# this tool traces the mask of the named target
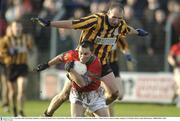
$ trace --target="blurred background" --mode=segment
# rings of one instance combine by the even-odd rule
[[[7,26],[13,21],[18,20],[22,22],[23,28],[23,32],[29,34],[33,38],[34,44],[33,52],[29,53],[29,66],[31,71],[37,64],[45,62],[57,55],[68,50],[73,49],[77,46],[77,42],[79,38],[81,31],[77,30],[70,30],[51,28],[50,27],[44,28],[40,26],[33,24],[30,20],[31,17],[40,17],[46,19],[52,20],[56,20],[77,19],[81,17],[86,16],[92,13],[102,11],[107,11],[110,0],[0,0],[0,37],[5,36]],[[150,77],[154,76],[154,73],[165,73],[166,75],[171,74],[172,70],[167,61],[167,55],[171,46],[172,45],[180,41],[180,0],[119,0],[124,6],[124,18],[131,27],[138,28],[142,28],[149,32],[149,35],[146,37],[131,36],[127,36],[127,40],[132,54],[137,61],[137,65],[132,65],[126,62],[122,54],[119,54],[119,62],[120,68],[122,72],[122,77],[127,72],[135,75],[140,73],[153,74]],[[42,90],[40,81],[43,77],[39,74],[35,74],[30,72],[29,75],[29,79],[27,87],[27,99],[40,99]],[[63,65],[57,65],[55,68],[58,70],[63,71]],[[171,75],[166,78],[172,79]],[[125,75],[123,79],[129,78]],[[133,78],[137,78],[131,75],[129,76]],[[129,82],[131,84],[131,80],[127,79]],[[161,84],[161,83],[157,83],[154,85]],[[131,87],[132,85],[126,85]],[[49,78],[47,79],[54,80]]]

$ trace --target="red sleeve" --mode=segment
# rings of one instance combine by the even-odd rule
[[[170,50],[170,53],[173,55],[175,55],[176,49],[177,51],[177,46],[175,45],[173,45]]]
[[[75,50],[69,50],[71,51],[64,52],[60,58],[59,59],[63,61],[65,63],[72,61],[78,60],[78,52]]]

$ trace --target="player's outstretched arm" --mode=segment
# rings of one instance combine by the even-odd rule
[[[175,64],[175,59],[173,57],[171,53],[169,53],[167,57],[167,60],[169,64],[173,67],[175,67],[176,63]]]
[[[39,72],[44,70],[48,68],[49,67],[48,63],[41,63],[43,64],[38,64],[38,66],[32,70],[35,72]]]
[[[62,54],[59,55],[49,61],[48,62],[39,64],[37,67],[33,69],[33,71],[38,72],[42,71],[48,68],[53,65],[55,65],[62,62],[62,58],[61,60]]]
[[[32,22],[40,25],[44,27],[46,27],[50,26],[51,21],[49,20],[43,19],[38,17],[35,17],[31,18],[31,20]]]
[[[52,21],[45,19],[37,17],[33,17],[32,19],[31,17],[31,21],[34,23],[41,25],[43,27],[50,27],[48,26],[59,28],[73,29],[72,22],[72,20],[68,20],[56,21]]]
[[[128,33],[131,34],[137,34],[139,36],[147,36],[149,33],[146,31],[140,28],[136,29],[133,28],[133,27],[127,26],[132,30]]]

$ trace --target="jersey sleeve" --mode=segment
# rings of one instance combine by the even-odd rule
[[[170,53],[173,57],[175,54],[176,49],[177,51],[177,46],[175,45],[173,45],[170,49]]]
[[[120,23],[118,30],[120,36],[125,37],[130,31],[130,29],[125,21],[126,20],[122,20]]]
[[[78,60],[78,54],[75,50],[72,50],[62,53],[60,57],[59,58],[62,62],[66,63],[71,61]]]
[[[91,15],[86,17],[83,17],[78,20],[73,20],[72,23],[74,29],[81,29],[82,30],[89,29],[96,26],[97,22],[97,16],[94,14]]]

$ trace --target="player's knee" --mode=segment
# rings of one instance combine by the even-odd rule
[[[120,92],[118,95],[118,100],[122,100],[124,96],[124,93]]]
[[[119,101],[123,99],[123,95],[118,96],[117,98]]]
[[[115,100],[115,98],[116,100],[119,95],[119,91],[118,90],[110,94],[110,98]]]
[[[112,98],[115,99],[119,96],[119,91],[117,91],[112,94]]]

